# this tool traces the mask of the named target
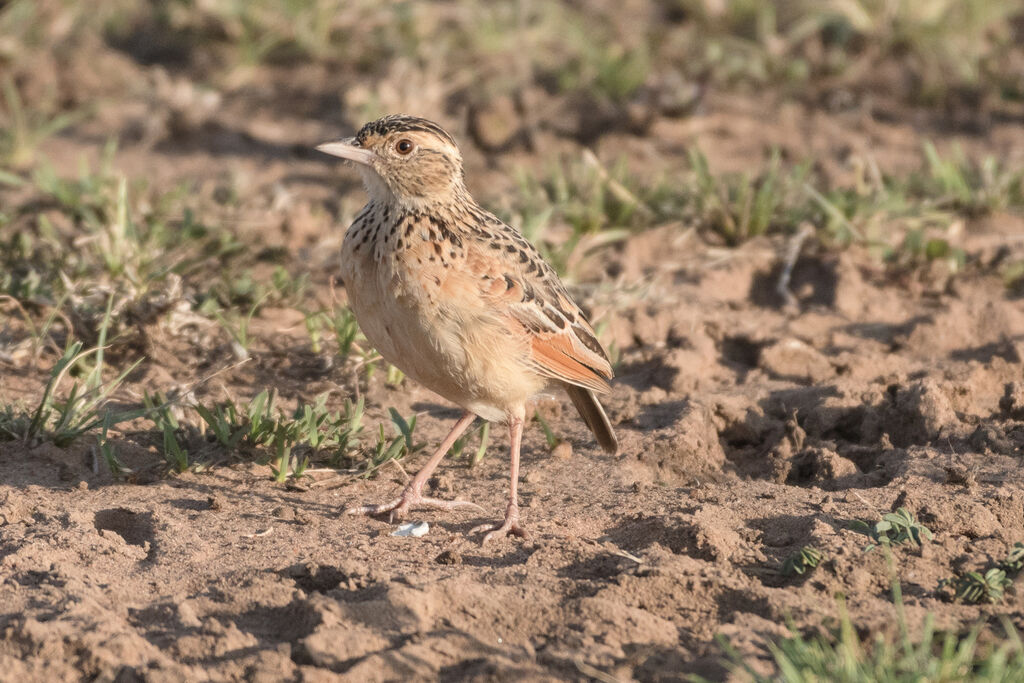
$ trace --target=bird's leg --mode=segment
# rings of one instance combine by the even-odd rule
[[[524,425],[524,416],[520,414],[509,419],[509,426],[511,447],[510,482],[510,496],[503,523],[483,525],[472,530],[473,533],[488,531],[482,540],[482,544],[504,537],[510,534],[523,538],[528,538],[528,533],[519,525],[519,513],[517,492],[521,443]]]
[[[365,515],[375,515],[389,512],[389,521],[402,518],[412,507],[432,508],[448,510],[470,507],[483,511],[479,506],[469,501],[457,500],[448,501],[422,496],[422,490],[431,474],[455,442],[474,420],[476,415],[467,411],[459,420],[431,457],[427,463],[406,487],[398,498],[386,503],[353,507],[346,510],[346,514]]]

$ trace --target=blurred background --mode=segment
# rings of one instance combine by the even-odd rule
[[[384,113],[405,112],[432,118],[451,128],[466,149],[472,187],[487,204],[535,236],[568,228],[570,235],[682,219],[728,245],[763,232],[791,230],[808,218],[842,243],[856,236],[898,247],[905,233],[869,234],[880,211],[923,191],[919,186],[935,180],[960,203],[1000,206],[1019,201],[1019,184],[1006,174],[1023,160],[1018,128],[1024,114],[1024,7],[1018,0],[789,0],[707,0],[370,2],[361,0],[110,0],[98,4],[57,0],[8,0],[0,3],[0,161],[8,188],[49,167],[60,177],[86,159],[97,168],[106,148],[130,180],[154,192],[182,182],[189,190],[176,209],[206,195],[218,209],[201,215],[237,226],[266,222],[269,208],[298,232],[319,233],[352,213],[346,186],[311,177],[323,163],[309,149]],[[743,202],[767,183],[773,197],[744,218]],[[939,179],[945,163],[971,187],[956,189],[957,178]],[[858,206],[872,188],[885,191],[884,201]],[[308,233],[289,243],[300,248]],[[806,182],[822,197],[803,191]]]

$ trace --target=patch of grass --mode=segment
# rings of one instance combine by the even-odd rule
[[[709,170],[706,158],[699,150],[692,147],[689,151],[690,163],[696,177],[696,188],[693,196],[694,208],[700,224],[705,230],[723,237],[727,244],[733,246],[759,235],[787,230],[808,215],[804,189],[810,169],[810,164],[799,165],[786,174],[780,168],[780,157],[777,151],[773,153],[766,170],[755,178],[748,174],[730,175],[713,175]]]
[[[103,314],[102,304],[112,297],[109,325],[112,338],[137,332],[136,326],[123,324],[127,315],[137,323],[150,319],[184,300],[199,300],[188,280],[195,277],[195,286],[206,286],[199,274],[211,270],[221,274],[231,271],[231,259],[245,247],[226,231],[214,231],[197,221],[186,205],[186,195],[180,188],[168,193],[148,193],[128,182],[126,178],[112,169],[114,145],[107,145],[98,169],[82,164],[77,177],[65,178],[46,162],[38,165],[20,202],[7,207],[10,216],[0,223],[0,295],[12,296],[26,311],[51,308],[49,315],[66,328],[68,319],[75,321],[75,334],[84,339],[93,339]],[[45,330],[51,326],[30,324],[34,329]]]
[[[358,447],[358,439],[363,427],[364,400],[346,401],[341,411],[332,412],[326,408],[327,394],[319,395],[312,404],[301,405],[289,415],[274,408],[274,394],[265,389],[242,406],[227,402],[212,406],[197,404],[191,405],[205,424],[208,436],[226,452],[265,450],[269,453],[275,478],[282,482],[290,476],[300,477],[313,458],[324,455],[333,466],[348,458]],[[180,467],[177,450],[173,444],[169,450],[165,446],[165,457]],[[168,445],[167,426],[157,423],[164,431],[164,443]]]
[[[988,156],[977,162],[969,159],[958,148],[945,158],[940,154],[932,142],[926,142],[923,149],[926,165],[922,173],[911,176],[907,185],[908,192],[935,208],[946,209],[968,217],[982,215],[995,211],[1021,207],[1024,203],[1024,169],[1013,170],[1000,163],[994,156]]]
[[[290,477],[301,477],[313,460],[321,460],[333,468],[351,460],[359,450],[365,404],[363,398],[356,401],[346,400],[340,411],[331,411],[326,406],[327,394],[319,395],[311,404],[301,404],[289,414],[277,408],[273,391],[264,390],[245,403],[227,401],[212,405],[168,399],[161,395],[145,396],[145,416],[152,421],[160,433],[162,442],[161,452],[171,469],[180,472],[201,465],[191,453],[209,453],[211,444],[218,452],[229,455],[250,455],[268,458],[276,481],[284,481]],[[186,424],[175,414],[194,410],[200,420],[199,430]]]
[[[899,67],[904,77],[904,96],[912,102],[936,104],[970,87],[1000,95],[1013,88],[1015,78],[1006,59],[1015,46],[1011,18],[1021,15],[1020,5],[982,0],[939,0],[923,3],[912,0],[854,0],[826,3],[804,0],[776,4],[757,0],[675,0],[683,20],[680,36],[662,51],[675,53],[689,71],[722,86],[731,84],[801,86],[820,81],[834,85],[884,88],[886,67]]]
[[[892,599],[895,610],[895,635],[877,629],[869,642],[863,641],[847,610],[844,597],[838,597],[839,622],[826,633],[800,633],[790,621],[787,626],[792,635],[768,646],[777,671],[768,677],[753,669],[727,640],[720,635],[715,638],[728,658],[727,663],[734,672],[741,672],[755,683],[813,683],[819,681],[832,681],[839,683],[889,682],[894,683],[949,683],[964,681],[1007,683],[1024,679],[1024,645],[1011,621],[1004,617],[1002,623],[1005,636],[1000,644],[984,646],[978,641],[983,631],[981,623],[964,634],[937,631],[934,626],[934,614],[926,614],[921,634],[913,638],[907,623],[900,581],[896,575],[890,542],[882,541],[894,529],[905,531],[907,540],[914,538],[912,518],[900,508],[892,519],[879,522],[872,531],[878,536],[890,575]],[[888,521],[889,527],[877,527]]]
[[[1024,647],[1011,622],[1004,619],[1005,640],[996,647],[984,647],[979,641],[981,627],[974,627],[965,636],[935,630],[933,616],[928,614],[920,638],[911,639],[900,615],[900,636],[892,639],[879,632],[870,643],[863,644],[842,600],[839,602],[840,616],[838,629],[831,635],[804,636],[790,624],[790,631],[796,634],[769,646],[777,671],[773,676],[765,676],[744,663],[741,656],[723,638],[718,641],[730,658],[735,671],[743,671],[754,683],[810,683],[816,681],[831,681],[838,683],[890,682],[895,683],[927,682],[942,683],[960,681],[1007,683],[1024,679]]]
[[[716,173],[698,147],[688,151],[689,172],[673,178],[638,183],[622,162],[607,169],[586,150],[577,162],[560,161],[539,177],[520,172],[516,204],[498,211],[535,243],[558,272],[569,279],[585,254],[623,239],[633,231],[673,222],[695,227],[711,240],[733,247],[757,236],[793,232],[798,226],[811,225],[821,243],[839,247],[857,243],[871,248],[884,259],[898,266],[913,267],[934,261],[945,261],[954,273],[966,267],[967,255],[956,243],[956,236],[966,222],[994,211],[1024,211],[1024,171],[1012,170],[989,157],[975,163],[956,152],[942,157],[930,143],[923,146],[920,168],[902,175],[884,175],[873,165],[867,162],[849,185],[831,185],[813,170],[812,162],[784,164],[779,151],[773,151],[759,173]],[[1008,271],[1007,282],[1012,282],[1016,272]]]
[[[496,208],[496,212],[519,229],[540,251],[557,272],[571,280],[576,267],[585,255],[595,250],[624,240],[634,231],[649,227],[655,216],[645,202],[647,195],[632,179],[624,163],[620,163],[608,170],[590,151],[585,151],[578,160],[561,160],[550,165],[547,173],[540,177],[520,171],[517,176],[519,186],[514,205]]]
[[[83,118],[82,114],[71,112],[59,112],[51,114],[30,108],[23,100],[12,78],[9,75],[0,80],[0,89],[3,107],[0,111],[0,165],[17,170],[23,170],[31,167],[35,163],[40,145],[64,129]]]
[[[18,439],[26,443],[51,442],[60,447],[67,446],[83,436],[96,433],[102,424],[104,435],[113,426],[139,417],[143,413],[137,410],[114,412],[106,410],[108,400],[141,361],[137,361],[111,379],[106,379],[104,357],[110,320],[110,300],[100,331],[98,346],[85,350],[82,341],[70,341],[62,355],[52,367],[40,401],[32,411],[24,411],[8,406],[0,416],[0,435],[10,439]],[[81,379],[74,379],[66,393],[61,392],[61,386],[66,378],[74,373],[80,373]]]

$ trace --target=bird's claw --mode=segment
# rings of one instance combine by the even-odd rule
[[[481,540],[481,545],[484,545],[493,540],[497,540],[510,535],[514,536],[527,540],[530,538],[529,534],[519,523],[518,509],[513,509],[506,513],[506,517],[502,523],[483,524],[474,528],[470,531],[471,535],[479,533],[487,532]]]
[[[389,523],[402,519],[408,511],[414,508],[420,508],[450,510],[465,508],[472,508],[484,513],[484,508],[469,501],[455,499],[451,501],[427,497],[415,492],[407,491],[397,498],[387,503],[357,506],[346,509],[345,514],[372,516],[389,513]]]

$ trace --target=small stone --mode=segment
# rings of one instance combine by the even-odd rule
[[[429,524],[426,522],[408,522],[400,525],[391,533],[391,536],[404,537],[421,537],[425,535],[429,532]]]
[[[573,454],[572,444],[564,441],[561,441],[552,449],[551,454],[553,458],[561,460],[567,460],[571,458]]]

